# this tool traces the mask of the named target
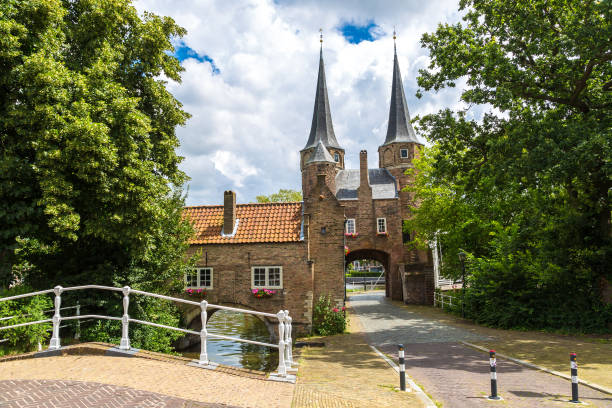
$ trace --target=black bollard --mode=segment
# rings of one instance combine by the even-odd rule
[[[406,391],[405,365],[404,352],[404,347],[401,343],[398,346],[399,365],[400,369],[399,375],[400,373],[400,390],[402,391]]]
[[[578,393],[578,385],[577,364],[577,360],[576,353],[570,353],[571,380],[572,384],[572,399],[568,402],[575,403],[580,403]]]
[[[493,400],[497,400],[501,399],[497,394],[497,386],[496,363],[496,354],[495,350],[490,350],[490,363],[491,385],[491,395],[487,399]]]

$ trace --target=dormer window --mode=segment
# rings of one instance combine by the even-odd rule
[[[408,158],[408,149],[400,149],[400,157],[403,158]]]
[[[339,162],[340,157],[338,153],[334,153],[334,158],[335,162]]]

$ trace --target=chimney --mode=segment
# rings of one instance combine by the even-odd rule
[[[365,150],[361,150],[360,153],[360,187],[363,188],[369,188],[368,162],[367,159],[367,151]]]
[[[224,192],[224,201],[223,224],[223,235],[231,235],[234,229],[236,221],[236,195],[234,191],[229,190]]]

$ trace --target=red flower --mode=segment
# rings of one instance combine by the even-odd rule
[[[340,310],[337,308],[333,308],[333,312],[337,312]]]
[[[343,311],[347,310],[345,309],[347,308],[343,306],[341,309]]]

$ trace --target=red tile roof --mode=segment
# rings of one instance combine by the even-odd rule
[[[295,242],[300,241],[302,218],[302,202],[285,202],[283,203],[262,203],[240,204],[236,206],[236,217],[239,221],[237,231],[233,237],[225,237],[221,235],[223,223],[223,206],[193,206],[184,208],[184,215],[191,220],[196,230],[196,237],[190,240],[190,244],[228,244],[266,242]]]

